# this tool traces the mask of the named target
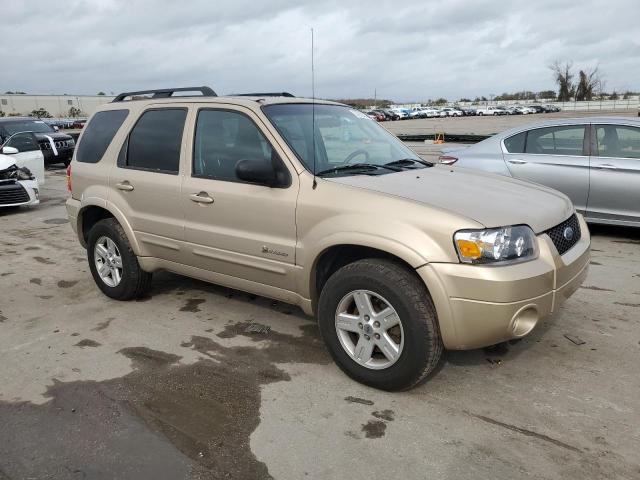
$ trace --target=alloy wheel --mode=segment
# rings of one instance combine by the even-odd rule
[[[335,327],[341,345],[347,354],[357,363],[367,368],[378,370],[387,368],[393,365],[401,356],[404,344],[404,334],[401,320],[397,312],[387,300],[377,293],[367,290],[355,290],[344,296],[337,306],[335,317]]]

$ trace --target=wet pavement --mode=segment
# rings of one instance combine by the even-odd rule
[[[352,382],[332,363],[319,338],[314,321],[293,306],[167,273],[156,274],[149,297],[130,302],[117,302],[104,297],[93,284],[85,255],[66,221],[64,170],[48,171],[41,206],[0,212],[0,479],[100,479],[337,478],[368,479],[375,476],[401,478],[583,479],[587,478],[640,479],[640,384],[637,373],[640,351],[640,231],[608,227],[593,227],[593,257],[588,279],[562,309],[522,341],[490,349],[448,353],[430,381],[407,393],[384,393]]]

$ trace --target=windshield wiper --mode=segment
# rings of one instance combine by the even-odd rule
[[[385,166],[406,166],[418,164],[424,165],[426,167],[431,167],[435,164],[424,160],[420,160],[412,158],[404,158],[402,159],[396,160],[385,164]]]
[[[321,176],[325,174],[333,173],[335,172],[357,170],[364,171],[371,171],[381,169],[385,169],[390,170],[396,172],[401,170],[397,168],[393,168],[393,165],[380,165],[369,163],[357,163],[355,164],[341,165],[328,169],[317,172],[316,175]]]

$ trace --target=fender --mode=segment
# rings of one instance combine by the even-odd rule
[[[306,298],[312,298],[311,292],[315,289],[315,279],[317,262],[321,258],[322,254],[332,247],[343,245],[351,245],[371,248],[383,251],[402,260],[415,269],[429,262],[417,251],[407,246],[392,238],[383,236],[356,232],[337,232],[323,238],[319,243],[315,244],[313,250],[304,254],[301,264],[309,267],[300,269],[304,273],[299,279],[299,286],[298,290],[301,295]]]
[[[141,250],[138,241],[129,222],[119,208],[114,204],[101,198],[95,197],[89,197],[87,198],[83,198],[81,208],[79,212],[77,220],[78,236],[83,246],[86,248],[86,243],[82,235],[83,229],[82,223],[83,213],[88,207],[95,206],[100,207],[110,212],[122,227],[134,253],[139,257]]]

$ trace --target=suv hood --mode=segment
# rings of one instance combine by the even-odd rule
[[[38,141],[39,140],[43,140],[47,138],[45,137],[50,137],[55,141],[72,139],[73,138],[69,135],[64,133],[56,132],[47,133],[37,132],[38,133],[34,133]]]
[[[488,228],[521,224],[529,225],[537,234],[557,225],[568,218],[575,211],[571,202],[564,194],[543,186],[506,177],[466,169],[436,165],[429,168],[373,176],[363,175],[327,178],[325,180],[355,187],[362,188],[422,203],[472,219]]]

